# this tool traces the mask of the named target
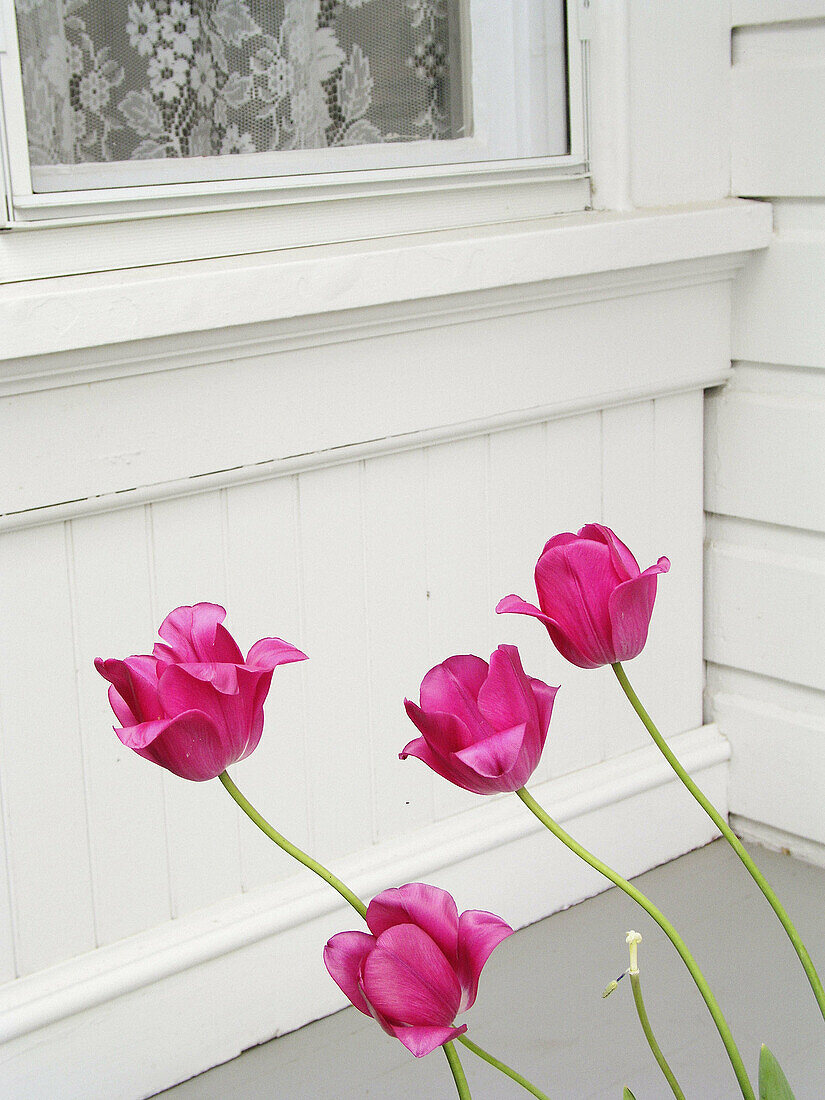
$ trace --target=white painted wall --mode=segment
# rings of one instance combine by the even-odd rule
[[[770,250],[749,261],[734,300],[733,355],[737,361],[731,383],[708,398],[706,471],[707,545],[706,646],[709,712],[732,743],[730,807],[742,832],[822,863],[825,858],[825,693],[821,657],[825,616],[825,500],[822,441],[825,434],[825,178],[822,153],[823,97],[825,93],[825,2],[739,0],[733,4],[733,185],[737,194],[771,199],[776,220]]]
[[[515,798],[478,802],[395,757],[411,733],[400,706],[431,664],[456,651],[487,653],[501,640],[520,644],[529,671],[563,685],[536,793],[576,835],[630,875],[710,839],[708,821],[675,787],[607,672],[588,673],[563,665],[535,623],[492,614],[499,595],[530,590],[533,563],[548,535],[598,518],[616,528],[646,565],[665,552],[674,566],[662,583],[648,649],[633,665],[634,681],[686,762],[724,810],[728,748],[713,726],[702,726],[703,389],[729,376],[731,288],[748,251],[767,244],[771,212],[761,204],[729,202],[725,117],[712,109],[729,81],[729,30],[716,0],[660,7],[637,0],[604,0],[596,6],[591,46],[594,205],[604,212],[528,217],[522,187],[510,221],[325,246],[256,249],[260,212],[240,212],[234,254],[186,252],[176,264],[158,224],[147,222],[142,263],[139,233],[119,229],[130,263],[114,271],[105,230],[57,229],[51,256],[47,229],[0,241],[8,281],[0,292],[6,358],[0,365],[0,464],[6,473],[0,537],[0,768],[5,876],[0,875],[0,1092],[9,1097],[142,1097],[342,1004],[320,961],[324,939],[353,920],[329,893],[271,849],[237,813],[218,784],[185,784],[121,748],[91,658],[143,650],[169,607],[200,599],[222,600],[241,645],[277,633],[305,649],[311,661],[276,672],[260,749],[235,770],[238,784],[282,831],[310,849],[365,894],[422,877],[451,889],[463,907],[491,908],[519,926],[602,888],[602,882],[535,830]],[[228,213],[180,230],[190,245],[205,224],[220,234]],[[104,257],[96,273],[84,247]]]

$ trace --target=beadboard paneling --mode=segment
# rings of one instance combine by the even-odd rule
[[[690,659],[689,623],[699,600],[701,528],[696,486],[701,452],[701,394],[695,392],[306,471],[292,475],[5,533],[0,540],[15,630],[30,648],[42,643],[28,632],[29,597],[37,615],[64,608],[47,637],[48,665],[62,671],[49,693],[21,696],[20,647],[8,643],[3,703],[8,855],[20,965],[24,974],[93,946],[108,944],[232,896],[296,875],[295,867],[256,838],[217,784],[190,784],[149,765],[121,746],[112,732],[105,685],[91,666],[92,657],[148,651],[161,618],[178,602],[225,601],[229,626],[244,650],[263,634],[283,636],[306,651],[311,660],[275,671],[260,749],[235,770],[239,785],[288,836],[333,862],[478,806],[478,798],[438,780],[417,760],[398,761],[397,753],[416,732],[401,707],[429,667],[453,653],[473,652],[486,657],[500,641],[521,643],[526,671],[563,687],[539,779],[570,773],[645,744],[645,737],[608,671],[588,672],[566,666],[536,620],[494,614],[496,601],[511,590],[534,599],[532,569],[547,536],[598,519],[614,525],[646,565],[664,551],[674,556],[674,573],[662,579],[650,646],[629,670],[669,734],[695,727],[702,668]],[[41,799],[45,775],[62,823],[79,841],[45,874],[52,851],[26,798]],[[63,937],[66,903],[43,901],[62,874],[76,911],[72,937]],[[61,738],[57,757],[47,730],[60,726]],[[33,862],[45,870],[39,878],[27,873]]]
[[[70,575],[73,550],[62,523],[41,532],[27,531],[0,538],[0,602],[4,627],[0,636],[0,692],[3,722],[2,751],[3,803],[16,973],[23,976],[96,946],[83,753],[78,727],[78,701],[75,674],[78,640],[72,618]],[[7,954],[1,968],[8,973],[12,961]],[[8,947],[9,926],[6,922],[2,936]]]

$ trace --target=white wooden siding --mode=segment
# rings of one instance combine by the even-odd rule
[[[733,5],[733,183],[737,193],[772,198],[776,228],[770,248],[747,265],[735,293],[733,319],[734,376],[730,384],[708,396],[706,423],[707,586],[705,626],[709,711],[732,744],[730,806],[740,829],[747,835],[789,848],[805,858],[825,861],[822,807],[825,796],[825,686],[821,658],[825,612],[825,497],[822,442],[825,434],[825,321],[822,306],[825,283],[825,187],[821,136],[825,45],[825,4],[818,0],[741,0]]]

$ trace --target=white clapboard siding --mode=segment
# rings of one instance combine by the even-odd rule
[[[777,21],[734,27],[732,35],[732,184],[735,193],[751,196],[821,196],[825,190],[825,167],[819,152],[825,140],[825,120],[820,109],[825,91],[825,11],[822,7],[795,21],[784,20],[783,4],[775,3]]]
[[[825,480],[822,476],[821,440],[825,439],[825,371],[802,368],[777,368],[744,363],[738,365],[734,383],[713,392],[707,399],[705,497],[708,511],[825,533]]]
[[[706,403],[705,502],[707,513],[705,650],[708,660],[707,709],[732,744],[730,803],[735,825],[746,836],[789,849],[804,858],[824,862],[821,806],[825,797],[825,685],[820,658],[825,597],[825,506],[822,440],[825,436],[825,317],[822,306],[825,277],[825,174],[821,152],[825,138],[825,2],[821,0],[735,0],[732,6],[732,179],[735,193],[772,199],[775,232],[769,249],[748,262],[734,289],[731,351],[737,363],[729,386],[709,392]]]
[[[825,618],[825,534],[752,523],[727,517],[709,517],[707,529],[706,596],[706,657],[714,663],[728,665],[825,691],[825,672],[819,643]]]
[[[708,691],[713,700],[716,717],[735,746],[731,762],[729,798],[736,814],[753,822],[766,822],[765,809],[770,808],[769,825],[797,838],[811,841],[821,847],[819,861],[825,851],[825,819],[821,811],[825,792],[825,717],[821,692],[783,681],[730,668],[710,665],[708,671]]]

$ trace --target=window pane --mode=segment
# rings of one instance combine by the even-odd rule
[[[448,139],[468,136],[462,109],[459,23],[446,0],[205,0],[16,0],[30,156],[33,165],[77,164],[141,159],[174,158]]]

